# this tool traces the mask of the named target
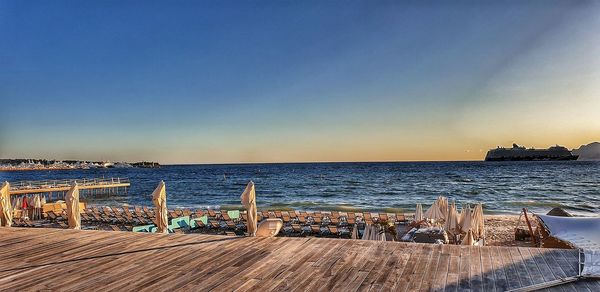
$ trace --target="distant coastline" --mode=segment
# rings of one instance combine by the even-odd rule
[[[156,162],[147,162],[147,161],[131,163],[125,162],[95,161],[64,160],[66,161],[40,159],[0,159],[0,171],[34,171],[39,170],[43,171],[50,170],[79,170],[105,168],[132,168],[136,167],[143,168],[158,168],[162,165]]]

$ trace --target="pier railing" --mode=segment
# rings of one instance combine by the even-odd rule
[[[81,179],[50,180],[30,181],[22,181],[10,182],[10,193],[15,195],[18,194],[42,193],[49,192],[59,192],[68,190],[75,181],[82,190],[97,189],[105,189],[112,188],[129,187],[130,183],[129,179],[116,177],[118,178],[103,178]]]

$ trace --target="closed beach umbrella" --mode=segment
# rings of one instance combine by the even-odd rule
[[[383,226],[379,226],[379,240],[384,241],[386,241],[385,228]]]
[[[440,208],[438,204],[438,201],[435,201],[432,205],[425,213],[423,216],[434,221],[437,221],[441,219],[444,219],[444,216],[440,210]]]
[[[462,209],[461,211],[460,222],[460,228],[463,233],[465,233],[469,231],[472,227],[472,213],[469,205],[465,204]]]
[[[370,233],[371,229],[370,224],[365,224],[365,226],[362,238],[360,239],[366,240],[370,240]]]
[[[458,216],[455,203],[453,202],[451,206],[448,209],[448,213],[444,228],[448,232],[454,235],[456,235],[461,232],[458,223]]]
[[[358,230],[356,223],[353,227],[353,229],[351,235],[351,239],[358,239],[358,232],[357,228]]]
[[[473,233],[472,230],[469,229],[467,233],[465,238],[463,239],[462,244],[463,245],[473,245],[475,241],[473,237]]]
[[[416,209],[414,217],[414,221],[418,222],[423,220],[423,215],[422,206],[419,202],[416,206]]]
[[[257,214],[256,199],[255,188],[254,184],[251,180],[247,185],[245,189],[240,198],[242,204],[245,208],[247,212],[247,217],[248,219],[247,226],[248,236],[255,236],[257,228]]]
[[[437,201],[438,201],[438,205],[445,221],[446,220],[448,219],[448,201],[446,197],[440,196]]]
[[[166,196],[166,184],[162,180],[154,191],[152,195],[153,199],[153,203],[155,207],[155,214],[157,226],[157,233],[168,233],[168,224]]]
[[[473,224],[472,228],[474,235],[475,238],[479,240],[480,239],[484,238],[485,233],[484,230],[484,218],[482,204],[480,203],[475,206],[475,207],[473,211],[473,216],[472,220]]]
[[[80,229],[81,227],[80,215],[79,200],[79,188],[76,182],[75,182],[67,193],[65,197],[65,202],[67,207],[66,211],[68,219],[68,225],[70,229]]]
[[[5,227],[10,227],[12,224],[12,206],[10,200],[10,184],[5,181],[0,189],[0,207],[1,211],[0,218],[0,226]]]

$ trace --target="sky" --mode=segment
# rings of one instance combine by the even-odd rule
[[[557,144],[573,148],[600,138],[600,1],[472,1],[447,3],[420,1],[0,1],[0,158],[33,158],[132,161],[148,160],[167,163],[305,162],[316,161],[407,161],[482,160],[488,149],[515,142],[530,147],[546,147]]]

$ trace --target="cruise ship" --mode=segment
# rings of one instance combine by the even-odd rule
[[[578,155],[574,155],[565,147],[556,145],[548,148],[549,149],[542,149],[526,148],[513,143],[512,148],[497,147],[496,149],[492,149],[488,151],[484,161],[526,161],[549,160],[577,160]]]

